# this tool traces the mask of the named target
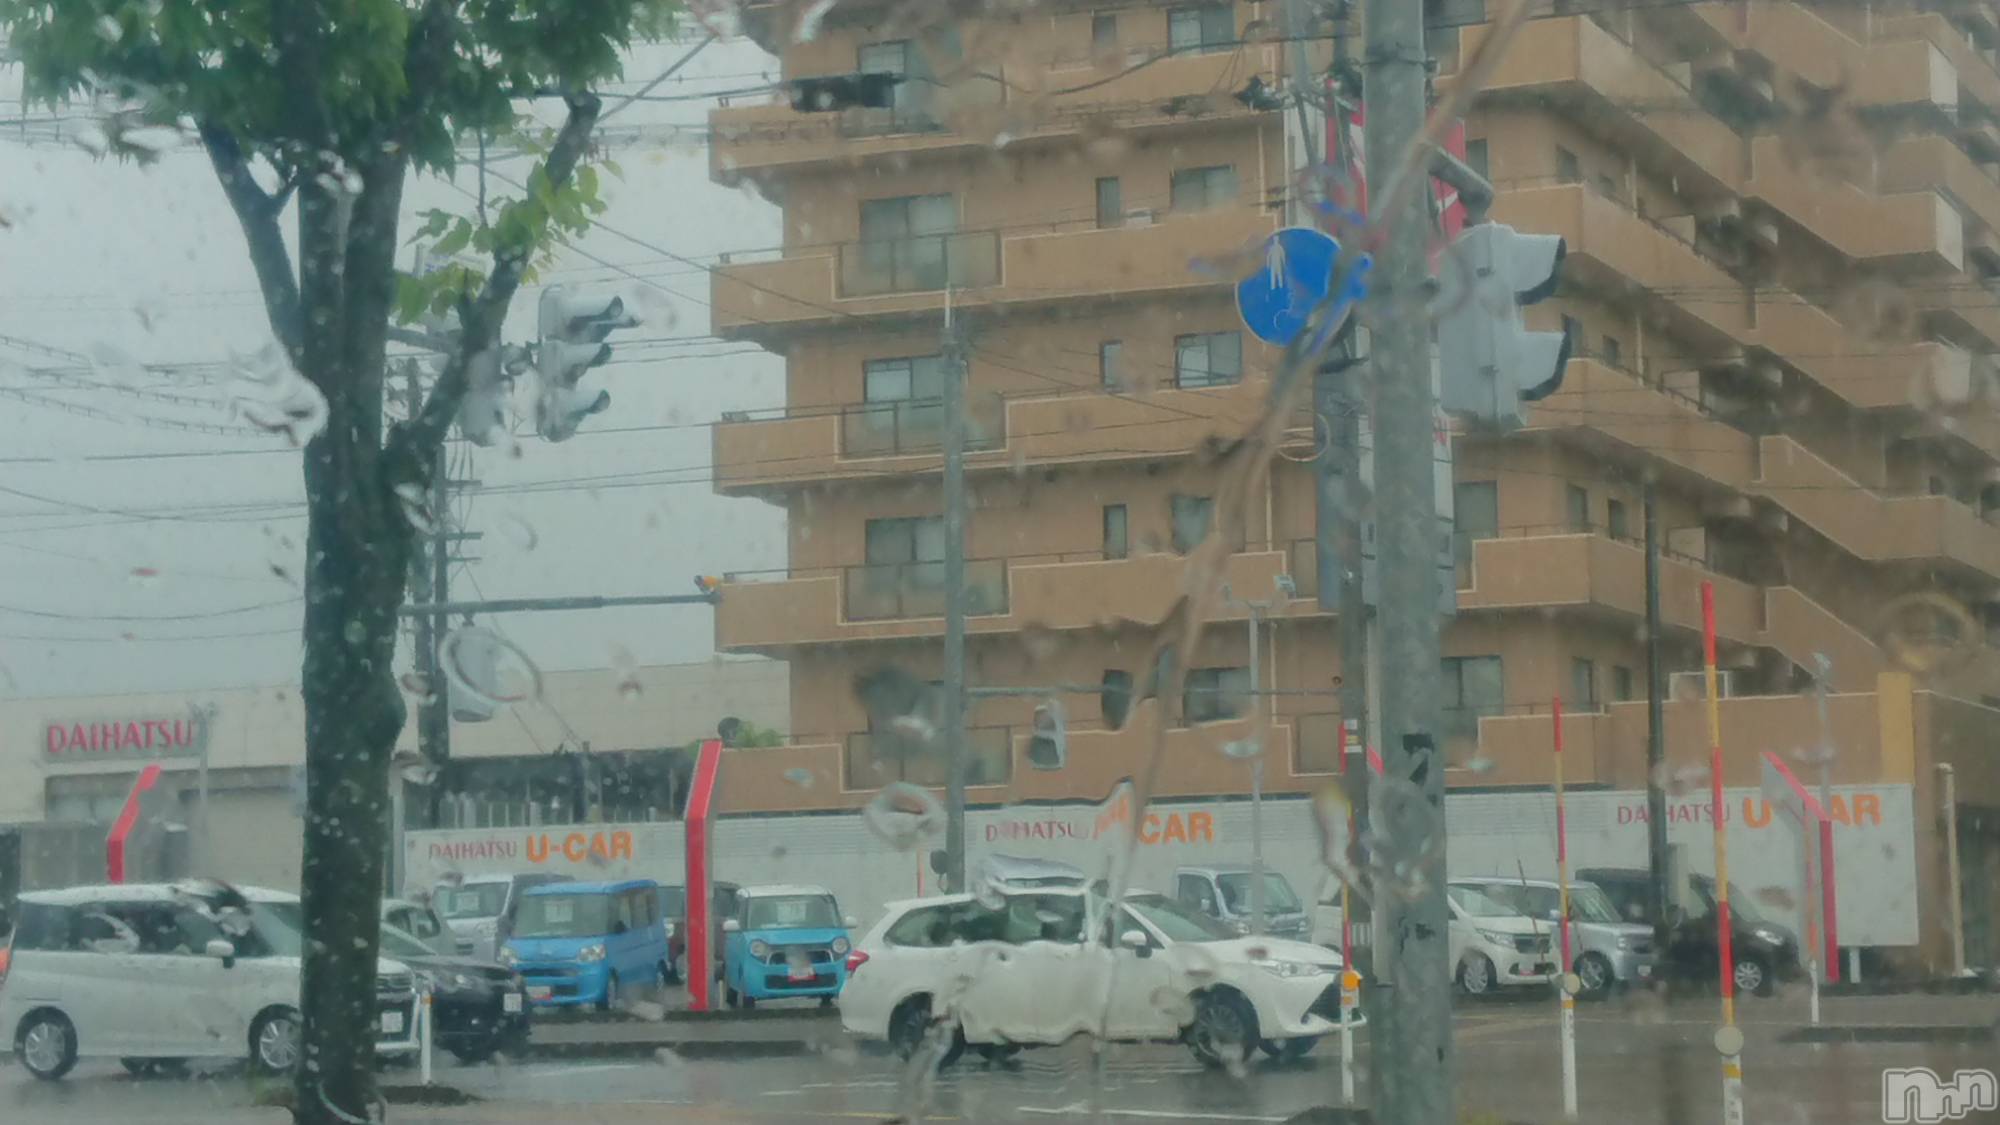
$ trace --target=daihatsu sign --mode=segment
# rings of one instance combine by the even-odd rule
[[[178,717],[136,716],[45,723],[43,742],[45,762],[75,764],[98,761],[149,760],[202,756],[207,744],[212,712],[196,711]]]

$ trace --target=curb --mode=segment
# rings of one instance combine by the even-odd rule
[[[513,1054],[516,1059],[653,1058],[667,1051],[684,1059],[759,1059],[797,1057],[814,1053],[814,1043],[806,1038],[766,1039],[666,1039],[639,1041],[531,1042]]]
[[[1780,1043],[1912,1043],[1935,1044],[1978,1044],[1994,1042],[2000,1035],[1996,1035],[1996,1025],[1925,1025],[1881,1026],[1861,1025],[1805,1027],[1796,1029],[1779,1037]]]

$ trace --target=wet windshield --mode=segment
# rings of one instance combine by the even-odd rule
[[[1448,888],[1447,892],[1451,902],[1472,918],[1481,919],[1520,916],[1521,912],[1519,908],[1467,887],[1454,885]]]
[[[1170,942],[1205,942],[1229,939],[1241,936],[1235,929],[1211,917],[1189,909],[1172,899],[1157,895],[1129,896],[1125,903],[1126,909],[1144,919]]]
[[[747,899],[745,929],[791,929],[839,928],[841,924],[841,917],[833,898],[816,895],[789,895],[785,896],[758,896]]]
[[[523,896],[512,931],[512,937],[524,939],[603,936],[612,931],[613,896],[601,894],[543,894]]]
[[[1226,909],[1233,914],[1249,914],[1253,908],[1252,877],[1247,874],[1221,874],[1217,878]],[[1294,913],[1302,909],[1301,903],[1291,886],[1282,875],[1267,873],[1264,877],[1264,909],[1276,913]]]
[[[504,884],[472,884],[456,888],[440,888],[435,897],[435,904],[441,916],[448,920],[475,920],[497,917],[505,907],[508,887]]]

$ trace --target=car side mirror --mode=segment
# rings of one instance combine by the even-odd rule
[[[614,935],[621,935],[629,931],[629,927],[623,920],[613,921],[611,932]]]
[[[231,942],[220,938],[208,940],[205,947],[205,952],[208,957],[221,961],[225,968],[232,968],[236,955],[236,946]]]
[[[1147,936],[1142,930],[1132,929],[1123,932],[1119,939],[1119,944],[1123,947],[1132,951],[1140,957],[1150,957],[1151,949],[1150,942]]]
[[[731,918],[725,920],[722,925],[724,933],[736,933],[741,931],[742,927],[741,923],[737,919]]]
[[[857,916],[848,915],[843,917],[842,922],[843,927],[850,930],[858,928],[859,924]]]

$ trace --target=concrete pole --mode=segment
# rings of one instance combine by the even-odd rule
[[[944,874],[948,892],[963,892],[966,887],[966,790],[968,769],[965,678],[965,603],[964,599],[967,505],[963,458],[966,437],[965,390],[966,367],[962,340],[952,316],[951,290],[946,288],[944,318],[943,445],[944,567],[945,607],[942,736],[948,753],[946,867]]]
[[[1964,934],[1963,908],[1955,790],[1955,770],[1950,764],[1941,763],[1936,766],[1940,784],[1940,814],[1944,821],[1946,850],[1947,898],[1954,977],[1963,977],[1967,974]]]
[[[1662,654],[1662,624],[1660,583],[1661,555],[1655,486],[1649,478],[1642,486],[1645,568],[1646,656],[1648,733],[1646,757],[1647,769],[1648,851],[1655,954],[1664,960],[1669,946],[1668,912],[1675,900],[1668,887],[1669,872],[1665,783],[1664,708],[1666,674]]]
[[[1364,74],[1366,165],[1378,172],[1369,195],[1370,221],[1382,235],[1370,293],[1371,357],[1377,375],[1373,420],[1380,604],[1381,675],[1397,689],[1379,695],[1385,777],[1372,795],[1374,830],[1383,836],[1389,864],[1413,864],[1409,883],[1376,896],[1387,940],[1375,950],[1376,985],[1397,1015],[1376,1049],[1375,1119],[1388,1125],[1444,1125],[1455,1120],[1447,909],[1444,896],[1444,764],[1435,740],[1440,694],[1440,606],[1434,454],[1435,414],[1427,301],[1429,225],[1426,191],[1390,192],[1385,173],[1397,167],[1423,128],[1428,92],[1421,5],[1404,0],[1365,0]],[[1389,819],[1386,790],[1393,786],[1398,814]]]
[[[1265,932],[1266,906],[1262,821],[1263,758],[1265,751],[1264,738],[1268,725],[1265,719],[1268,699],[1262,694],[1260,648],[1261,602],[1248,602],[1248,672],[1252,695],[1253,718],[1251,736],[1255,751],[1251,764],[1251,826],[1252,846],[1251,869],[1251,933],[1261,935]]]

